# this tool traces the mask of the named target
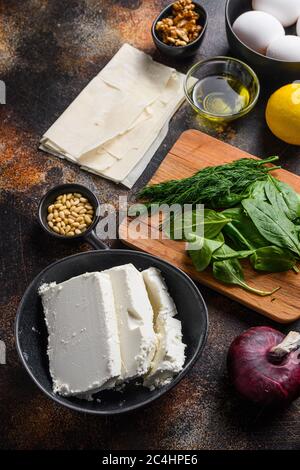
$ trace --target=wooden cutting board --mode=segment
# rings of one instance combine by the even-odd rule
[[[279,286],[282,288],[272,296],[262,297],[253,294],[236,287],[223,284],[215,280],[209,271],[199,273],[194,269],[190,259],[186,254],[184,242],[173,241],[161,238],[161,233],[157,232],[158,239],[135,239],[129,225],[123,222],[120,227],[120,237],[124,243],[134,248],[147,252],[165,260],[180,268],[187,273],[195,280],[247,306],[280,323],[288,323],[300,318],[300,275],[293,272],[264,274],[256,273],[247,262],[243,262],[246,280],[251,285],[264,290],[271,290]],[[204,167],[217,165],[250,156],[245,152],[196,130],[190,130],[183,133],[168,154],[151,180],[151,183],[157,183],[171,179],[178,179],[189,176]],[[289,184],[300,193],[300,177],[284,170],[277,170],[271,174]],[[149,225],[148,216],[143,223]]]

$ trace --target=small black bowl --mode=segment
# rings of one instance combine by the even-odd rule
[[[231,49],[235,55],[243,60],[253,68],[259,77],[260,79],[269,78],[272,83],[287,83],[299,80],[300,74],[300,62],[293,62],[283,61],[267,57],[255,51],[244,44],[236,35],[232,28],[234,22],[241,14],[252,10],[252,0],[227,0],[225,9],[226,25],[227,38]],[[295,34],[295,25],[289,28],[286,28],[287,34]]]
[[[164,54],[174,58],[185,58],[195,54],[197,50],[202,42],[207,26],[208,21],[207,16],[206,10],[196,1],[192,1],[196,6],[195,11],[200,15],[199,24],[203,27],[198,37],[194,41],[190,43],[185,46],[173,46],[166,44],[160,39],[160,35],[156,31],[156,26],[157,22],[167,17],[172,15],[172,7],[173,3],[167,6],[158,16],[153,23],[151,29],[153,40],[158,49]]]
[[[48,211],[48,207],[53,204],[56,199],[59,195],[70,193],[80,193],[90,202],[94,209],[94,220],[84,233],[86,234],[92,231],[96,226],[99,220],[99,202],[96,196],[93,192],[83,185],[70,183],[71,184],[64,184],[58,185],[49,190],[42,198],[40,201],[38,209],[39,221],[43,229],[49,234],[57,238],[64,239],[72,240],[83,236],[82,234],[71,237],[67,237],[61,234],[54,232],[49,226],[47,221]]]
[[[144,253],[123,249],[118,250],[105,250],[89,251],[73,255],[55,262],[43,270],[31,283],[25,293],[19,306],[16,318],[15,329],[16,346],[21,362],[36,385],[49,397],[57,403],[77,411],[97,415],[114,415],[139,409],[153,402],[177,385],[190,370],[200,356],[206,343],[208,328],[208,314],[206,305],[198,289],[190,278],[178,268],[154,256]],[[64,397],[54,393],[52,387],[52,381],[49,371],[49,362],[47,354],[47,342],[48,335],[43,313],[43,307],[37,291],[42,284],[55,281],[59,283],[76,276],[89,272],[100,271],[131,262],[140,271],[153,266],[161,271],[177,307],[178,317],[182,322],[183,338],[186,345],[186,360],[183,369],[169,384],[151,391],[138,385],[134,381],[123,390],[107,390],[99,393],[95,399],[91,401],[84,400],[74,397]]]

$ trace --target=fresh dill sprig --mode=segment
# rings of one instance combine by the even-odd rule
[[[245,190],[253,182],[266,179],[269,172],[281,167],[278,166],[264,166],[278,160],[278,155],[262,160],[247,158],[240,159],[230,163],[211,167],[207,167],[197,172],[193,176],[178,180],[172,180],[153,185],[147,186],[138,193],[138,197],[142,198],[147,203],[162,204],[166,204],[170,205],[175,204],[205,204],[210,207],[215,208],[221,208],[230,207],[236,204],[245,197]]]

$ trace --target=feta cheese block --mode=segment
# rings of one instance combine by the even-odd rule
[[[148,294],[154,313],[154,318],[156,319],[159,313],[164,312],[171,316],[175,316],[177,314],[177,310],[174,302],[168,291],[167,286],[159,270],[153,267],[151,267],[142,272],[143,277],[146,287]]]
[[[49,335],[48,342],[48,352],[50,367],[50,372],[53,382],[53,391],[64,396],[78,395],[82,397],[86,394],[86,399],[91,394],[114,386],[121,373],[121,359],[116,315],[112,285],[108,274],[95,272],[96,273],[87,273],[58,284],[54,282],[49,284],[43,284],[39,290],[42,300]]]
[[[121,376],[122,380],[128,380],[137,377],[142,376],[147,373],[149,369],[156,350],[157,339],[153,327],[153,310],[147,293],[142,274],[131,264],[127,264],[109,269],[103,272],[109,274],[112,284],[118,321],[120,344],[122,367]]]
[[[157,333],[158,343],[158,347],[152,363],[150,371],[145,377],[143,385],[151,390],[164,386],[171,382],[174,376],[182,370],[185,360],[185,345],[182,340],[182,335],[181,322],[177,319],[163,312],[158,315],[155,326]]]
[[[181,321],[173,317],[178,313],[174,302],[168,291],[166,283],[158,269],[152,267],[142,272],[143,277],[153,309],[155,318],[154,327],[157,337],[158,343],[157,350],[151,365],[151,369],[144,379],[144,386],[152,389],[160,387],[170,383],[174,376],[182,370],[185,360],[185,345],[182,340],[182,334]]]

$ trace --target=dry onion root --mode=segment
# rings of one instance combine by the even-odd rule
[[[93,221],[94,215],[94,211],[93,207],[88,200],[79,193],[70,193],[66,194],[63,194],[57,197],[53,204],[51,204],[48,208],[47,222],[50,229],[58,234],[69,237],[80,235],[90,226]]]
[[[202,28],[197,22],[199,18],[199,14],[195,10],[195,4],[190,0],[179,0],[172,5],[172,16],[163,19],[156,24],[156,31],[160,33],[163,42],[170,45],[179,46],[184,46],[193,41],[198,37]]]

